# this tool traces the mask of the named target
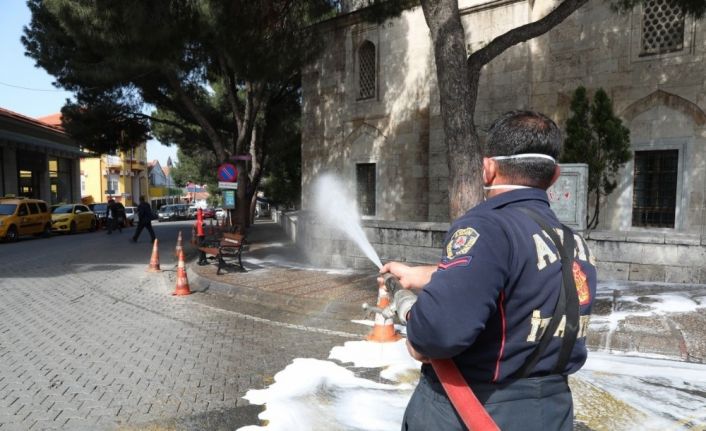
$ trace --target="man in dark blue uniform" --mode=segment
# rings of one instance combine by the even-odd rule
[[[566,376],[579,370],[586,360],[585,336],[596,286],[595,261],[583,239],[569,230],[564,230],[549,205],[546,189],[560,176],[556,160],[560,153],[561,133],[553,121],[541,114],[527,111],[516,111],[504,115],[491,126],[487,138],[486,155],[483,159],[483,179],[488,198],[452,223],[446,238],[441,261],[438,265],[412,267],[396,262],[386,264],[381,271],[396,274],[404,288],[421,288],[416,303],[401,316],[407,320],[408,351],[423,363],[421,379],[405,413],[402,430],[465,430],[430,363],[431,359],[451,358],[476,396],[501,430],[571,430],[573,425],[573,403]]]

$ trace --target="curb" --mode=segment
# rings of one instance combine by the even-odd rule
[[[211,291],[227,295],[239,301],[265,306],[299,314],[310,314],[312,310],[336,320],[349,321],[351,317],[362,318],[364,311],[361,304],[354,304],[338,301],[328,301],[297,297],[284,294],[264,291],[259,289],[222,282],[200,275],[193,262],[188,265],[190,281],[199,287],[191,291],[204,292]]]

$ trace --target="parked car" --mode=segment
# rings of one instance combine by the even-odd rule
[[[94,212],[97,222],[97,227],[102,228],[106,226],[107,218],[107,209],[108,203],[93,203],[88,205],[89,209]]]
[[[10,241],[17,241],[21,235],[42,235],[49,236],[51,233],[51,216],[48,206],[45,201],[20,197],[5,197],[0,199],[0,238]]]
[[[107,213],[108,203],[94,203],[88,205],[89,209],[94,212],[97,222],[97,227],[100,229],[107,227]],[[121,214],[118,214],[118,217],[121,218],[120,224],[121,222],[122,227],[126,227],[128,224],[126,217],[121,217],[121,215],[125,213],[123,204],[119,202],[116,202],[117,208]]]
[[[214,218],[216,212],[214,208],[204,208],[202,211],[203,218]]]
[[[125,209],[126,220],[126,224],[132,226],[136,223],[139,222],[139,219],[137,211],[137,207],[131,206],[126,206]]]
[[[171,204],[169,205],[164,205],[160,207],[157,213],[158,217],[158,221],[170,221],[188,219],[188,205],[184,204]]]
[[[98,223],[94,213],[86,205],[80,204],[63,204],[61,205],[54,205],[51,207],[52,231],[57,232],[67,232],[71,234],[84,230],[89,231],[95,231],[97,227]]]
[[[226,218],[227,214],[227,211],[222,208],[216,208],[215,213],[215,217],[218,219],[222,219]]]

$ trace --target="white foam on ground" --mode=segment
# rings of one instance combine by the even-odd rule
[[[347,342],[342,346],[337,346],[332,349],[329,355],[329,359],[334,359],[344,363],[352,363],[354,367],[361,368],[386,368],[394,365],[406,369],[412,369],[419,368],[421,363],[411,358],[406,349],[406,339],[402,338],[396,342],[388,343],[381,343],[362,341],[353,341]]]
[[[705,429],[706,420],[706,365],[682,362],[670,360],[595,352],[591,352],[585,365],[575,376],[581,378],[608,392],[614,397],[647,414],[649,419],[645,423],[636,425],[634,429],[649,430],[670,430]]]
[[[384,431],[399,428],[406,405],[414,388],[410,383],[393,384],[381,383],[355,376],[354,372],[331,361],[298,358],[274,377],[275,383],[266,389],[248,391],[244,398],[253,404],[266,405],[266,410],[259,415],[260,419],[268,423],[264,426],[247,426],[239,429],[244,431],[263,430],[322,430],[377,430]],[[354,359],[357,364],[370,364],[376,367],[380,364],[394,365],[390,375],[399,375],[419,367],[414,361],[405,360],[403,366],[397,362],[407,353],[404,343],[376,343],[364,341],[347,343],[333,349],[330,355],[349,363]]]
[[[404,339],[394,343],[378,343],[363,341],[351,341],[332,349],[328,361],[312,359],[297,359],[274,377],[275,383],[266,389],[249,391],[244,398],[255,404],[267,406],[259,418],[268,422],[265,426],[247,426],[240,430],[397,430],[400,426],[405,408],[418,378],[419,363],[408,357]],[[575,376],[604,390],[616,398],[647,415],[647,421],[630,428],[651,431],[706,429],[706,365],[682,362],[636,354],[591,352],[585,365]],[[612,320],[622,319],[630,315],[692,311],[702,303],[689,298],[686,294],[671,292],[654,296],[658,301],[646,304],[651,308],[647,311],[613,313]],[[382,369],[377,379],[359,377],[364,368]],[[354,321],[371,327],[371,320]]]

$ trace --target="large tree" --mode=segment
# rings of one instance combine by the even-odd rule
[[[204,142],[220,163],[239,155],[238,218],[247,225],[250,203],[261,175],[264,157],[263,136],[270,110],[290,94],[298,92],[300,68],[317,53],[318,40],[311,24],[327,16],[333,11],[332,1],[324,0],[272,0],[266,1],[172,0],[168,2],[88,0],[28,0],[32,19],[22,38],[29,56],[56,78],[56,85],[76,93],[78,101],[64,110],[67,130],[75,130],[93,150],[105,151],[107,146],[129,146],[145,138],[147,127],[155,123],[168,124],[186,136],[199,138],[195,145],[203,151]],[[123,126],[123,139],[114,144],[110,135],[104,136],[96,132],[101,123],[95,121],[87,128],[95,111],[114,114],[100,116],[100,121]],[[148,115],[149,105],[158,108],[158,115]],[[252,157],[250,163],[242,159],[248,155]]]
[[[558,3],[554,9],[538,20],[512,29],[496,37],[481,48],[469,54],[466,50],[466,31],[473,32],[472,28],[465,29],[462,25],[457,0],[419,0],[431,35],[438,80],[441,114],[448,152],[456,156],[448,158],[450,183],[449,190],[450,216],[456,218],[483,199],[480,175],[482,158],[481,146],[474,122],[479,80],[483,66],[513,46],[544,34],[562,22],[589,0],[564,0]],[[698,17],[702,17],[706,9],[706,0],[669,0],[675,4],[681,6],[685,13]],[[616,0],[611,4],[618,10],[628,10],[646,0]]]

